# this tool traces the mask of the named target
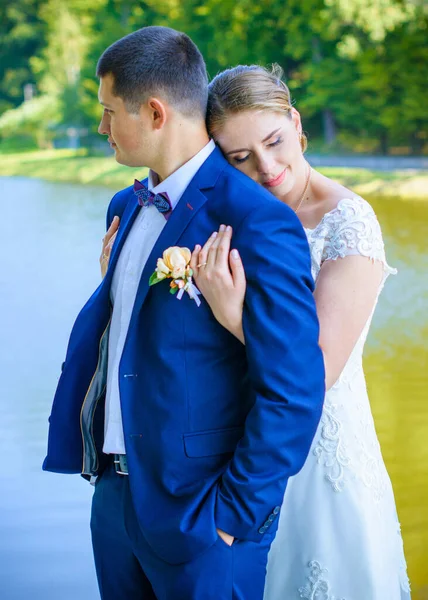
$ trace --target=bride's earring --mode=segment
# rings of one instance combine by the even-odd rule
[[[298,132],[300,146],[303,152],[306,150],[306,139],[303,134],[303,132],[304,131],[300,130]]]

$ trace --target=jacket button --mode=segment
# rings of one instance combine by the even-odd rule
[[[264,523],[263,527],[267,529],[269,528],[272,522],[268,520]]]
[[[280,506],[276,506],[273,511],[273,514],[276,515],[280,512],[280,508],[281,508]]]
[[[260,534],[264,534],[266,532],[266,528],[267,527],[263,526],[262,527],[261,526],[259,530],[258,530]]]
[[[267,521],[270,525],[275,519],[275,515],[270,515]]]

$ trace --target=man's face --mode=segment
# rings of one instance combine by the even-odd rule
[[[108,141],[115,152],[115,158],[118,163],[132,167],[148,166],[150,162],[150,137],[151,129],[147,114],[142,106],[137,114],[128,113],[123,98],[113,95],[114,77],[109,74],[100,79],[99,94],[98,92],[99,101],[104,107],[103,115],[98,130],[99,134],[108,136]]]

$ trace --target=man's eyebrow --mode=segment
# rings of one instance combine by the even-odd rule
[[[278,128],[272,132],[262,140],[262,143],[266,142],[268,140],[279,131],[280,131],[281,128]],[[240,149],[232,150],[225,155],[228,155],[240,152],[247,151],[249,150],[247,148],[244,148]]]

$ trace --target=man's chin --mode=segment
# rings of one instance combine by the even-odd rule
[[[114,148],[115,152],[115,159],[117,163],[122,165],[131,167],[134,165],[130,164],[129,158],[128,160],[122,155],[121,154],[117,147]]]
[[[145,166],[141,164],[141,162],[135,159],[133,161],[133,159],[129,157],[125,157],[119,152],[118,152],[116,148],[115,155],[115,159],[118,164],[132,168],[141,168]]]
[[[126,165],[126,163],[117,148],[118,147],[114,148],[115,156],[114,154],[116,162],[123,165]]]

